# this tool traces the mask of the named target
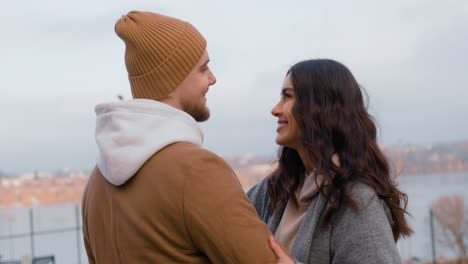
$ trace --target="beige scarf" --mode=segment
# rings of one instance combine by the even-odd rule
[[[275,239],[279,242],[286,248],[290,251],[295,238],[301,224],[305,216],[311,202],[313,196],[317,194],[318,188],[315,182],[316,176],[313,171],[310,175],[306,175],[306,177],[303,185],[298,188],[295,192],[296,197],[298,201],[298,207],[295,206],[291,199],[289,199],[280,222],[277,228],[274,233]],[[317,179],[317,183],[320,184],[320,179]]]
[[[307,174],[303,184],[295,191],[295,195],[298,201],[298,208],[294,205],[291,199],[289,199],[279,224],[274,233],[274,238],[290,251],[300,226],[312,200],[311,198],[318,193],[318,187],[315,182],[320,185],[323,178],[316,174],[312,171],[309,176]],[[340,161],[338,155],[334,154],[331,159],[334,164],[339,167],[340,165]],[[318,181],[314,181],[316,177]]]

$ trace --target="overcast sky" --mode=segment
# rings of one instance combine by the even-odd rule
[[[0,170],[8,172],[25,172],[37,169],[52,169],[59,168],[88,169],[94,166],[97,150],[94,139],[95,105],[102,102],[117,101],[117,93],[131,98],[124,62],[124,43],[114,34],[114,23],[122,15],[131,10],[144,10],[158,12],[191,22],[207,38],[212,70],[219,81],[210,89],[207,98],[213,117],[201,126],[205,133],[205,146],[221,155],[242,155],[248,153],[273,157],[278,146],[274,143],[276,122],[269,112],[279,98],[279,90],[287,69],[297,61],[314,58],[333,58],[348,66],[370,97],[370,112],[375,116],[380,128],[379,141],[388,145],[407,143],[416,144],[430,144],[468,139],[468,86],[468,2],[463,0],[431,1],[424,0],[368,1],[250,1],[244,0],[230,1],[200,0],[196,1],[118,0],[54,0],[32,1],[2,1],[0,19],[0,67],[2,94],[0,106]]]

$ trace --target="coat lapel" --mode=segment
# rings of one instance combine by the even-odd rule
[[[322,195],[318,193],[318,197],[314,199],[308,209],[303,221],[300,226],[291,250],[290,255],[297,259],[299,261],[306,263],[309,255],[312,244],[312,238],[314,237],[314,233],[320,228],[321,219],[320,219],[323,215],[322,211],[326,209],[327,203],[326,198]]]
[[[272,231],[270,232],[274,233],[279,224],[285,209],[285,205],[281,210],[275,212],[272,216],[268,218],[267,223],[266,221],[268,228]]]

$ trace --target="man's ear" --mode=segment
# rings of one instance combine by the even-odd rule
[[[181,107],[178,98],[176,90],[174,90],[165,97],[160,99],[159,101],[163,103],[165,103],[174,107],[174,108],[181,109]]]
[[[167,96],[164,97],[159,99],[159,101],[163,102],[170,101],[174,100],[175,96],[175,88],[174,90],[170,92]]]

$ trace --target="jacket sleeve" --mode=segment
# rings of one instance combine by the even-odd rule
[[[333,227],[331,237],[331,263],[347,263],[351,264],[356,263],[364,264],[377,263],[385,264],[390,263],[401,263],[401,259],[397,250],[392,231],[390,222],[391,216],[386,214],[384,205],[371,188],[361,186],[353,189],[352,196],[359,206],[359,212],[350,207],[346,208],[337,214],[333,221]]]
[[[271,234],[266,225],[259,219],[255,210],[250,203],[232,169],[219,157],[213,154],[209,155],[200,155],[192,163],[190,171],[184,182],[183,207],[185,224],[193,242],[214,263],[276,263],[276,258],[268,243],[268,236]]]

